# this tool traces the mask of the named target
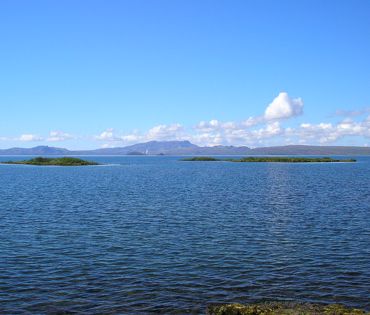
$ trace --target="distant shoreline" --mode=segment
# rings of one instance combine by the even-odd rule
[[[345,162],[356,162],[356,159],[335,159],[328,157],[313,158],[301,157],[273,157],[246,157],[238,159],[220,159],[212,157],[197,157],[185,158],[180,161],[189,162],[218,162],[222,161],[227,162],[234,162],[247,163],[256,162],[258,163],[263,162],[272,163],[270,162],[277,163],[322,163]]]
[[[347,156],[370,156],[370,147],[350,146],[322,146],[300,145],[293,145],[266,147],[251,148],[246,146],[226,146],[222,145],[214,146],[199,146],[187,141],[149,141],[151,142],[139,143],[128,146],[110,148],[106,148],[83,150],[72,150],[56,147],[40,146],[29,148],[19,148],[0,149],[0,156],[8,155],[9,156],[21,156],[25,155],[32,156],[164,156],[260,156],[268,156],[272,155],[287,156],[297,155],[304,156],[309,156],[313,155],[318,156],[336,156],[340,155]]]

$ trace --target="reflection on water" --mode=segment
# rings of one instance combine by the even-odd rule
[[[214,302],[249,302],[264,299],[273,299],[324,302],[336,302],[369,309],[370,249],[370,158],[360,158],[358,163],[338,164],[317,164],[180,162],[174,157],[93,157],[97,161],[115,165],[103,167],[36,167],[1,165],[0,171],[0,313],[24,313],[81,312],[94,314],[105,313],[204,313],[206,304]]]

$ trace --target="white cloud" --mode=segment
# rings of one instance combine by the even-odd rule
[[[301,124],[297,129],[291,129],[287,130],[287,134],[294,137],[299,141],[303,140],[307,143],[311,143],[328,144],[334,143],[339,140],[346,137],[359,137],[370,138],[370,120],[366,119],[361,121],[354,121],[347,118],[336,124],[328,123],[311,124],[307,123]]]
[[[138,134],[134,133],[134,134],[125,135],[120,137],[120,141],[121,140],[125,143],[134,143],[142,140],[144,138]]]
[[[355,117],[364,115],[370,112],[370,107],[366,107],[358,110],[338,110],[331,116],[342,116],[350,118],[351,117]]]
[[[241,124],[220,124],[217,129],[205,128],[199,128],[198,124],[195,134],[191,136],[189,140],[197,144],[202,145],[255,145],[266,139],[271,139],[285,132],[278,121],[268,123],[264,126],[258,129],[252,129]],[[206,127],[203,123],[201,127]]]
[[[280,125],[279,120],[295,116],[302,113],[303,102],[300,98],[296,99],[291,99],[287,93],[281,92],[267,108],[264,115],[254,117],[252,116],[245,120],[240,122],[234,122],[232,121],[224,122],[214,119],[207,121],[202,121],[193,128],[186,132],[182,125],[178,124],[164,125],[157,125],[150,129],[145,133],[133,132],[135,133],[118,135],[112,129],[108,129],[95,138],[106,143],[114,143],[114,146],[154,140],[189,140],[200,145],[254,145],[260,143],[265,140],[274,138],[286,132]],[[253,129],[259,125],[264,125],[257,129]]]
[[[134,143],[139,142],[143,140],[143,138],[136,130],[134,133],[126,135],[121,135],[112,128],[108,128],[99,135],[93,137],[97,140],[107,142],[102,146],[105,147],[115,147],[119,145]]]
[[[183,130],[183,127],[179,124],[173,124],[171,125],[159,125],[154,127],[150,129],[146,135],[143,137],[149,140],[173,140],[181,138]]]
[[[192,134],[189,140],[199,145],[237,145],[262,146],[280,144],[313,144],[329,145],[336,144],[342,139],[350,137],[370,139],[370,116],[360,121],[356,121],[347,118],[337,123],[322,122],[317,124],[307,123],[303,123],[297,127],[283,127],[279,121],[273,121],[267,122],[259,128],[244,127],[242,123],[235,123],[232,128],[223,127],[223,123],[213,124],[214,128],[212,129],[210,124],[202,123],[200,129],[198,125],[195,129],[195,134]]]
[[[60,131],[51,131],[49,134],[49,138],[48,136],[47,141],[53,142],[69,140],[69,139],[73,139],[73,136],[67,133]]]
[[[264,116],[266,120],[276,120],[285,119],[300,115],[303,113],[303,100],[300,98],[296,98],[294,99],[289,97],[289,95],[285,92],[281,92],[269,105],[266,109]]]
[[[281,92],[268,106],[265,111],[264,115],[256,116],[251,116],[245,120],[240,122],[222,122],[215,119],[208,121],[201,121],[195,128],[196,133],[192,135],[191,140],[198,144],[211,145],[225,144],[228,145],[255,145],[260,143],[266,139],[270,139],[283,134],[286,131],[280,125],[279,121],[293,117],[302,114],[303,110],[303,102],[301,98],[291,99],[286,92]],[[262,127],[255,129],[258,125],[262,125]]]
[[[120,140],[114,135],[114,131],[113,128],[109,128],[101,133],[100,135],[94,137],[98,140],[107,141],[115,141]]]
[[[210,131],[216,130],[219,129],[220,125],[220,122],[217,120],[214,119],[207,122],[208,121],[202,121],[198,123],[195,128],[201,130],[205,132]]]
[[[178,124],[165,125],[163,124],[155,126],[150,129],[145,133],[139,133],[138,131],[128,134],[120,134],[116,132],[111,128],[104,131],[99,135],[94,137],[97,140],[104,141],[106,147],[111,147],[141,142],[145,142],[155,140],[159,140],[163,141],[168,140],[180,140],[187,137],[184,132],[183,125]]]
[[[273,122],[266,125],[266,127],[256,130],[254,130],[252,131],[252,135],[258,140],[269,138],[276,136],[282,133],[283,131],[284,130],[280,127],[280,123],[277,121]]]
[[[42,141],[43,139],[43,138],[37,135],[31,134],[23,134],[18,138],[17,139],[17,140],[25,142]]]
[[[252,127],[259,124],[263,123],[265,120],[263,116],[253,117],[252,116],[250,117],[241,123],[244,127]]]
[[[206,121],[202,121],[195,126],[195,129],[199,131],[206,132],[210,132],[219,130],[232,129],[237,129],[238,127],[238,123],[234,122],[221,122],[215,119],[214,119],[207,122]]]
[[[265,111],[264,115],[256,116],[249,116],[246,120],[239,122],[224,122],[214,119],[208,122],[202,121],[194,127],[197,132],[194,141],[198,143],[213,144],[253,144],[257,141],[259,143],[263,139],[270,137],[274,137],[281,134],[283,130],[278,122],[281,120],[294,117],[303,113],[303,102],[301,98],[291,99],[286,92],[281,92],[268,106]],[[252,129],[259,125],[266,125],[258,129]]]
[[[116,146],[112,143],[105,143],[101,145],[101,148],[112,148]]]
[[[258,116],[251,116],[244,120],[238,121],[222,121],[215,119],[207,121],[201,121],[193,127],[185,128],[180,124],[161,124],[153,127],[144,132],[134,131],[130,133],[118,132],[111,128],[105,130],[92,139],[104,142],[103,147],[114,147],[155,140],[163,141],[176,140],[188,140],[199,145],[213,146],[217,145],[252,146],[263,146],[283,144],[338,144],[342,138],[353,137],[358,142],[361,136],[366,144],[370,138],[370,116],[366,117],[357,115],[366,112],[365,110],[355,111],[342,111],[347,114],[340,122],[302,123],[296,127],[286,126],[288,118],[303,114],[303,102],[301,98],[290,98],[287,93],[282,92],[269,104],[263,114]],[[61,141],[73,138],[70,134],[60,131],[51,131],[48,137],[44,138],[33,134],[24,134],[18,138],[0,138],[0,140],[39,141],[45,140],[50,141]]]

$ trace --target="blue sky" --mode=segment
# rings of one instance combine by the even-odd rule
[[[186,139],[201,145],[229,144],[255,146],[289,144],[321,144],[370,145],[370,1],[324,1],[320,0],[282,1],[209,1],[201,0],[141,1],[41,1],[1,0],[0,8],[0,147],[47,145],[71,148],[89,148],[119,146],[142,141]]]

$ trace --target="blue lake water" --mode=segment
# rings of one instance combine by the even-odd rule
[[[7,314],[152,314],[204,314],[207,303],[248,302],[266,300],[287,300],[334,303],[370,309],[370,157],[359,157],[357,163],[336,163],[318,164],[195,162],[181,162],[175,157],[88,157],[88,159],[109,164],[105,166],[67,167],[44,167],[17,165],[0,165],[0,314]],[[21,159],[25,157],[3,157],[0,160]]]

